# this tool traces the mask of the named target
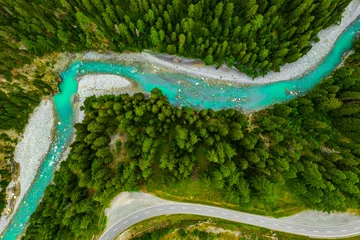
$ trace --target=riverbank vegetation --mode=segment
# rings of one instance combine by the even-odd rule
[[[117,52],[130,51],[141,51],[145,49],[203,59],[206,64],[219,64],[226,63],[234,66],[252,76],[265,73],[271,70],[278,70],[280,66],[297,60],[311,48],[311,42],[316,40],[319,31],[341,21],[341,14],[351,0],[303,1],[248,0],[244,1],[234,0],[189,0],[185,1],[177,0],[81,0],[38,0],[29,4],[22,0],[4,0],[0,8],[1,33],[0,38],[0,50],[3,54],[0,60],[0,68],[4,77],[11,80],[11,69],[30,63],[33,57],[56,51],[112,50]]]
[[[83,122],[76,124],[76,138],[67,161],[61,163],[60,171],[56,172],[53,183],[46,190],[42,201],[31,218],[24,239],[89,239],[104,228],[102,211],[120,191],[135,191],[149,184],[171,184],[183,181],[201,179],[207,187],[226,192],[225,198],[251,210],[255,202],[268,206],[275,205],[284,191],[293,197],[301,207],[323,211],[343,211],[360,208],[360,194],[359,187],[360,167],[359,163],[360,151],[360,68],[358,64],[360,57],[360,40],[353,44],[355,53],[346,59],[345,64],[307,94],[286,103],[278,104],[249,116],[232,109],[214,111],[210,109],[198,110],[188,107],[178,108],[170,105],[166,97],[157,89],[153,89],[149,98],[140,93],[130,96],[126,94],[116,96],[88,97],[85,102],[85,117]],[[119,134],[121,143],[110,146],[111,138],[115,134]]]

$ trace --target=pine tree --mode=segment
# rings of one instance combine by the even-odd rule
[[[156,30],[154,27],[151,27],[150,33],[149,40],[152,46],[154,46],[154,47],[158,45],[160,41],[158,32]]]
[[[256,14],[259,7],[256,3],[256,0],[249,0],[246,6],[246,13],[245,17],[247,21],[250,21]]]
[[[143,21],[139,19],[138,21],[137,19],[136,26],[137,28],[140,33],[143,33],[144,31],[144,29],[145,25]]]
[[[221,2],[217,4],[214,11],[214,18],[216,18],[220,19],[221,15],[223,11],[223,6],[225,5]]]

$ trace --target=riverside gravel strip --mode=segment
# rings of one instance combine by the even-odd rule
[[[106,94],[111,94],[118,93],[118,91],[126,87],[130,87],[131,83],[127,80],[119,75],[107,74],[88,74],[79,78],[78,93],[82,99],[94,95],[98,96]]]
[[[54,121],[53,102],[50,100],[42,100],[38,107],[33,112],[24,131],[22,140],[17,144],[14,155],[14,160],[20,164],[20,174],[17,181],[20,183],[21,192],[17,198],[13,213],[8,217],[2,216],[0,220],[0,232],[1,234],[8,224],[11,218],[16,211],[32,183],[50,147],[52,140],[52,130],[54,126]]]

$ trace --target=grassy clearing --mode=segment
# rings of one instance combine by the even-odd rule
[[[152,179],[141,187],[142,191],[149,193],[164,199],[181,202],[197,203],[216,206],[256,214],[277,217],[291,216],[307,209],[293,197],[289,193],[288,189],[283,189],[280,193],[276,202],[270,205],[260,201],[252,200],[251,206],[242,204],[228,197],[227,191],[214,188],[206,179],[199,177],[202,173],[207,171],[208,166],[208,162],[205,158],[206,149],[200,145],[195,151],[197,162],[197,168],[194,169],[192,177],[186,180],[177,182],[170,182],[164,178],[163,171],[156,162],[152,166]],[[121,153],[122,159],[126,159],[125,146],[126,138],[123,133],[122,137],[118,136],[114,138],[115,145],[121,143],[120,147],[118,146],[113,146],[116,149],[115,158],[119,158],[119,152]],[[166,141],[160,139],[160,146],[156,158],[160,158],[163,153],[169,151],[170,142]]]
[[[149,182],[142,190],[155,195],[161,198],[175,201],[195,203],[217,206],[245,212],[276,217],[280,217],[289,216],[302,211],[306,209],[288,194],[284,193],[278,200],[278,201],[270,207],[260,203],[254,202],[252,206],[243,206],[237,202],[227,198],[226,191],[221,191],[210,186],[204,180],[199,178],[200,179],[191,179],[182,182],[168,183],[164,183],[160,181]]]
[[[276,202],[270,206],[265,204],[262,202],[253,200],[251,206],[243,204],[229,198],[227,192],[228,191],[217,189],[211,186],[211,184],[204,179],[199,177],[200,173],[206,170],[207,166],[206,161],[203,156],[205,156],[204,151],[201,147],[196,150],[198,165],[199,166],[194,172],[192,178],[179,182],[170,182],[164,179],[162,170],[159,168],[158,164],[153,164],[153,177],[146,185],[142,186],[142,191],[149,193],[164,199],[181,202],[197,203],[216,206],[256,214],[270,216],[278,218],[292,215],[300,212],[306,210],[295,198],[290,195],[286,189],[280,193],[277,202]],[[164,144],[161,148],[160,152],[167,151],[168,144]]]
[[[168,215],[149,219],[134,225],[121,235],[121,239],[190,239],[222,239],[226,240],[235,239],[252,239],[263,240],[267,239],[278,240],[301,240],[312,239],[308,237],[279,232],[259,227],[244,224],[236,223],[220,219],[203,217],[194,215]],[[343,238],[349,240],[355,240],[360,239],[357,235],[357,237]]]

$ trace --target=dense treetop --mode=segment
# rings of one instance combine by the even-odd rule
[[[340,21],[342,12],[351,0],[205,0],[62,0],[38,0],[29,2],[22,0],[2,0],[0,8],[0,69],[2,74],[10,78],[10,70],[25,63],[29,63],[33,55],[40,55],[54,51],[110,50],[121,52],[125,50],[136,51],[147,49],[174,54],[178,54],[193,58],[201,58],[208,64],[226,62],[229,66],[233,65],[251,75],[263,74],[272,69],[277,70],[285,63],[296,61],[311,48],[311,41],[316,40],[320,30]]]
[[[85,102],[85,118],[83,122],[76,124],[76,138],[67,161],[62,162],[60,170],[55,173],[54,182],[46,190],[42,201],[31,218],[24,239],[89,239],[104,227],[101,216],[103,208],[107,206],[112,198],[122,190],[136,190],[141,186],[150,182],[163,181],[170,183],[196,177],[201,177],[214,188],[227,190],[227,198],[237,202],[243,206],[251,206],[254,200],[270,205],[275,203],[281,190],[292,194],[304,207],[324,211],[344,211],[350,208],[359,209],[360,202],[359,180],[360,172],[360,68],[358,64],[360,57],[360,40],[354,46],[356,53],[350,56],[343,67],[336,70],[332,75],[304,96],[259,112],[250,117],[232,109],[217,111],[209,109],[198,110],[187,107],[179,108],[170,105],[165,96],[157,89],[152,90],[150,98],[145,98],[143,94],[95,97],[88,98]],[[118,133],[120,141],[116,144],[110,144],[113,135]]]

